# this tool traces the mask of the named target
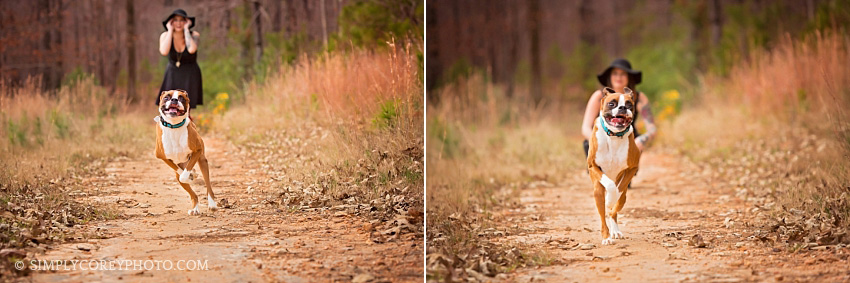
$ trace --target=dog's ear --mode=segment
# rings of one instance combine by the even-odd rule
[[[626,87],[624,87],[624,93],[629,96],[633,96],[633,92],[630,88]]]
[[[188,92],[180,90],[181,94],[185,99],[186,100],[186,104],[185,107],[188,108],[190,104],[190,99],[188,95]]]
[[[615,93],[617,92],[613,89],[609,87],[604,87],[602,91],[602,98],[604,98],[609,94]]]

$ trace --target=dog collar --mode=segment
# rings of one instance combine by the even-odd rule
[[[163,126],[166,127],[174,129],[182,127],[185,123],[186,122],[186,118],[184,118],[184,120],[179,123],[175,124],[169,124],[171,123],[166,122],[164,118],[160,117],[160,121]]]
[[[617,133],[615,133],[608,129],[603,120],[603,116],[599,116],[599,120],[600,124],[606,133],[607,135],[612,136],[622,137],[623,136],[627,133],[629,132],[629,128],[621,132]],[[631,127],[631,124],[628,126]]]

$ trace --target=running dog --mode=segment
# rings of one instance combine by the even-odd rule
[[[614,90],[606,87],[602,92],[603,94],[599,117],[593,128],[593,134],[589,144],[587,164],[594,191],[594,196],[601,222],[602,245],[614,244],[614,239],[624,238],[617,222],[617,213],[624,207],[628,186],[638,169],[641,152],[636,145],[634,139],[633,119],[635,108],[634,94],[632,90],[626,87],[623,93],[618,93]]]
[[[198,197],[188,183],[191,179],[191,172],[196,163],[200,165],[207,191],[208,206],[210,210],[216,210],[217,206],[214,200],[214,194],[210,183],[208,163],[204,153],[204,143],[198,132],[196,127],[189,117],[189,98],[187,92],[182,90],[171,90],[160,93],[159,111],[160,115],[154,118],[157,123],[156,147],[155,152],[156,157],[164,161],[168,166],[172,168],[179,183],[190,195],[192,207],[188,212],[189,215],[199,215]]]

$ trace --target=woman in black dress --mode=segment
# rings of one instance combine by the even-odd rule
[[[650,108],[651,104],[648,97],[634,87],[642,81],[642,72],[637,70],[633,70],[629,61],[622,59],[616,59],[602,73],[597,76],[598,80],[603,87],[609,87],[622,94],[625,87],[628,87],[636,92],[635,100],[638,111],[634,115],[633,123],[636,123],[638,116],[642,116],[646,127],[646,132],[642,134],[638,133],[635,126],[635,144],[642,151],[646,148],[656,133],[656,126],[654,122],[654,117]],[[602,99],[602,89],[593,92],[587,104],[581,128],[584,139],[584,150],[587,157],[589,147],[588,140],[591,140],[594,122],[596,122],[599,115],[600,104]]]
[[[161,87],[160,92],[168,90],[180,89],[187,91],[190,101],[190,108],[194,108],[198,105],[203,105],[203,93],[201,72],[197,62],[197,54],[199,38],[200,34],[196,31],[189,31],[195,24],[195,17],[189,17],[185,11],[181,9],[177,9],[163,21],[163,25],[166,31],[161,34],[160,39],[159,51],[163,56],[167,56],[169,60]],[[155,99],[157,106],[159,102],[159,92]]]

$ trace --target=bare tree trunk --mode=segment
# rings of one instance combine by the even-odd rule
[[[308,4],[312,1],[306,0],[302,0],[305,13],[306,17],[305,23],[306,29],[306,35],[309,40],[314,40],[315,38],[311,28],[311,24],[313,21],[313,16],[311,13],[310,5]]]
[[[91,17],[96,18],[95,23],[97,27],[95,34],[94,39],[96,43],[98,38],[106,38],[105,24],[106,22],[105,18],[104,4],[99,1],[95,1],[95,9],[92,9],[96,12]],[[102,85],[106,81],[105,78],[106,74],[104,58],[104,54],[103,54],[106,50],[104,41],[99,44],[94,45],[98,47],[94,49],[96,66],[95,67],[97,70],[99,79]]]
[[[291,36],[297,28],[297,16],[294,5],[293,0],[285,0],[287,20],[286,29],[286,35]]]
[[[104,85],[109,87],[109,93],[116,93],[117,77],[120,66],[121,51],[118,49],[119,45],[119,39],[120,35],[118,31],[118,23],[116,20],[117,8],[112,5],[103,5],[102,8],[104,13],[100,15],[109,16],[102,20],[104,21],[104,33],[108,42],[107,47],[101,55],[103,57],[104,64],[110,64],[110,66],[104,66],[104,75],[108,78],[104,80]],[[114,22],[116,23],[107,25],[106,23],[111,23]]]
[[[74,44],[75,50],[74,48],[75,61],[71,65],[81,66],[85,63],[78,61],[83,58],[82,50],[85,50],[85,40],[81,37],[80,26],[83,21],[80,18],[81,16],[79,12],[79,3],[76,5],[74,13],[72,13],[73,21],[74,37],[73,35]]]
[[[504,22],[499,19],[500,18],[495,10],[498,4],[487,5],[485,12],[485,22],[490,23],[487,29],[487,36],[490,38],[496,38],[501,31],[502,26],[500,24]],[[499,76],[498,59],[496,53],[496,44],[489,43],[491,44],[486,44],[487,54],[486,54],[488,65],[489,76],[495,81],[499,81]]]
[[[540,54],[539,23],[540,21],[539,0],[529,0],[529,13],[528,26],[530,37],[531,72],[531,94],[535,104],[539,104],[542,100],[541,71]]]
[[[255,63],[259,65],[261,61],[263,54],[263,46],[262,37],[263,37],[261,25],[261,9],[259,1],[254,1],[253,5],[254,7],[254,12],[253,16],[255,28],[254,36],[255,54]]]
[[[581,30],[579,32],[579,38],[581,42],[589,43],[591,44],[595,43],[594,30],[595,20],[599,20],[594,18],[593,11],[590,6],[593,2],[589,0],[581,0],[579,8],[579,15],[582,26]]]
[[[711,0],[711,6],[709,10],[711,14],[712,42],[713,47],[719,46],[721,37],[722,30],[721,11],[722,11],[721,6],[722,5],[719,0]]]
[[[65,58],[63,40],[63,28],[55,28],[54,31],[54,48],[57,52],[55,56],[57,59],[56,70],[54,75],[55,81],[52,87],[56,87],[60,86],[62,77],[64,73]],[[64,27],[64,10],[65,6],[62,0],[57,0],[56,14],[55,16],[59,27]]]
[[[224,42],[224,45],[227,46],[229,42],[229,37],[228,35],[230,30],[231,24],[231,9],[227,8],[224,8],[224,29],[224,34],[223,38]]]
[[[814,0],[806,0],[805,3],[806,5],[807,19],[810,21],[814,19],[815,9],[815,7]]]
[[[272,8],[274,11],[272,22],[272,31],[276,33],[282,31],[283,13],[282,5],[281,1],[271,1],[273,6]]]
[[[518,60],[518,45],[520,40],[519,37],[519,29],[520,13],[512,7],[510,7],[506,10],[509,15],[507,18],[508,22],[510,38],[509,46],[509,57],[508,70],[515,70],[508,73],[510,75],[507,79],[508,83],[507,94],[508,98],[513,97],[515,86],[515,81],[513,75],[515,72]]]
[[[252,76],[253,72],[254,62],[254,57],[250,56],[251,42],[251,36],[253,36],[253,32],[251,33],[247,33],[239,39],[240,51],[240,59],[244,64],[244,68],[243,79],[248,79]],[[242,10],[243,15],[241,17],[237,17],[237,21],[236,26],[239,27],[246,25],[243,21],[247,21],[250,23],[253,18],[253,10],[250,2],[246,1]]]
[[[41,57],[40,64],[36,67],[35,74],[42,74],[42,87],[48,87],[51,82],[50,70],[52,69],[51,64],[43,64],[53,60],[53,58],[49,59],[46,55],[50,50],[50,37],[51,35],[49,29],[41,26],[37,32],[38,32],[42,39],[39,42],[43,44],[38,44],[37,47],[39,51],[39,56]],[[37,21],[47,23],[47,25],[51,26],[55,23],[51,22],[53,18],[50,14],[50,1],[39,1],[38,5],[39,9],[37,16]]]
[[[327,23],[325,5],[325,0],[320,0],[320,15],[322,27],[322,33],[323,45],[326,50],[328,45],[327,27]]]
[[[128,59],[128,74],[127,95],[131,102],[136,99],[136,62],[135,39],[136,36],[135,31],[135,21],[134,0],[126,0],[127,28],[127,39],[126,43],[127,47],[127,53],[126,55]]]

